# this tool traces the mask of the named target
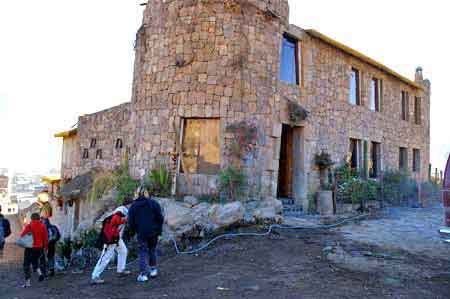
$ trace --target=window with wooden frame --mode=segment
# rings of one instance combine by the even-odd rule
[[[372,78],[371,83],[371,88],[370,105],[370,109],[373,111],[380,112],[381,110],[381,102],[382,86],[382,81],[376,78]]]
[[[99,148],[96,152],[96,159],[102,159],[102,150],[100,149]]]
[[[361,158],[362,148],[362,144],[361,140],[351,138],[350,141],[349,152],[351,155],[350,164],[351,168],[357,170],[361,169],[361,165],[362,163]]]
[[[401,147],[399,149],[399,170],[403,171],[407,171],[408,169],[408,152],[407,148]]]
[[[370,148],[371,154],[371,164],[369,168],[369,174],[371,178],[378,178],[380,174],[381,168],[381,144],[376,142],[371,142],[371,150]]]
[[[421,123],[421,116],[422,118],[421,111],[421,98],[419,97],[415,97],[414,113],[415,119],[415,124],[420,125]]]
[[[415,172],[420,172],[420,163],[421,165],[420,156],[420,150],[418,149],[413,149],[413,164],[412,171]]]
[[[205,119],[197,118],[195,119],[185,119],[182,142],[181,168],[181,172],[185,173],[214,175],[219,173],[220,167],[220,119]]]
[[[298,41],[294,38],[284,34],[283,38],[282,43],[280,67],[280,80],[284,81],[290,84],[294,84],[299,85],[300,79],[299,72],[299,68]]]
[[[361,105],[360,96],[360,73],[358,69],[352,67],[351,71],[349,87],[349,100],[350,104],[355,105]]]
[[[82,159],[83,158],[84,159],[88,159],[89,157],[89,150],[87,149],[83,149]]]
[[[116,141],[115,146],[116,149],[122,149],[123,147],[123,140],[120,138],[119,137]]]
[[[401,119],[407,121],[409,121],[409,93],[405,91],[402,91],[401,96]]]
[[[96,146],[97,141],[96,138],[92,138],[90,142],[90,148],[95,148]]]

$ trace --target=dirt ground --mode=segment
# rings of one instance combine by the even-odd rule
[[[21,255],[20,251],[10,245],[0,263],[0,298],[101,298],[450,298],[450,264],[445,260],[398,251],[392,252],[380,247],[359,243],[346,237],[339,231],[305,231],[284,232],[263,238],[249,237],[219,241],[208,250],[196,256],[175,256],[172,248],[161,248],[162,254],[160,261],[160,276],[146,284],[136,283],[137,268],[135,263],[130,266],[134,273],[130,277],[118,278],[111,269],[105,275],[108,284],[100,286],[90,286],[89,273],[59,275],[53,279],[39,283],[34,280],[32,289],[22,289],[18,287],[22,280],[20,265],[16,260]],[[425,277],[421,275],[407,275],[407,271],[383,271],[384,263],[376,262],[374,267],[348,267],[346,262],[350,256],[350,264],[355,262],[351,257],[364,258],[369,261],[389,260],[389,264],[395,269],[416,269],[430,273]],[[346,252],[346,255],[339,255],[338,252]],[[336,256],[345,258],[336,260]]]

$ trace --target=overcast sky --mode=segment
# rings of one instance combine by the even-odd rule
[[[51,168],[59,168],[61,152],[60,140],[53,138],[53,133],[71,128],[77,121],[77,115],[98,111],[130,100],[134,56],[133,45],[136,31],[141,23],[143,8],[138,5],[145,0],[0,0],[0,167],[8,167],[19,170],[47,170]],[[329,0],[290,0],[291,10],[291,22],[305,29],[313,28],[370,56],[413,80],[415,67],[419,65],[424,68],[424,75],[432,82],[432,103],[431,160],[435,167],[443,168],[450,148],[450,103],[447,80],[450,67],[448,33],[450,27],[449,8],[445,1],[437,0],[424,1],[420,0],[380,0],[375,2],[354,0],[341,1]]]

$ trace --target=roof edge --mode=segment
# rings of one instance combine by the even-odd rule
[[[420,90],[424,90],[423,86],[413,81],[398,73],[390,68],[375,60],[348,46],[337,41],[325,35],[314,29],[308,29],[304,31],[311,36],[321,40],[324,42],[329,44],[371,65],[385,72],[390,75],[411,86]]]

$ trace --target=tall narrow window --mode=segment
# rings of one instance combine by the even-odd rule
[[[407,171],[408,169],[408,157],[407,148],[401,147],[400,146],[399,153],[399,169],[403,171]]]
[[[91,138],[90,147],[91,148],[95,148],[96,147],[96,143],[97,141],[94,137],[92,140]]]
[[[183,173],[187,173],[208,174],[213,175],[218,173],[220,169],[220,119],[185,119],[182,148],[181,169]]]
[[[402,120],[409,121],[409,96],[408,92],[404,91],[402,91],[401,96],[401,118]]]
[[[99,148],[96,152],[96,159],[102,159],[102,150],[100,149]]]
[[[290,84],[299,84],[299,79],[298,56],[298,51],[297,40],[296,40],[285,35],[283,38],[282,44],[280,72],[280,80],[287,82]]]
[[[350,140],[350,144],[349,153],[351,154],[350,165],[352,169],[360,169],[361,163],[360,164],[361,150],[361,140],[351,138]]]
[[[421,98],[419,97],[415,97],[414,113],[415,117],[415,124],[420,125],[421,123]]]
[[[418,149],[413,149],[413,172],[420,172],[420,150]]]
[[[123,142],[121,138],[118,138],[116,141],[115,148],[118,149],[122,149],[123,147]]]
[[[371,90],[370,105],[370,109],[373,111],[379,112],[380,110],[380,94],[381,90],[380,85],[380,80],[373,78],[371,82]]]
[[[349,87],[350,91],[349,98],[349,102],[353,105],[360,105],[360,78],[359,72],[356,68],[352,68],[350,79],[350,85]]]
[[[369,166],[369,173],[370,177],[375,178],[379,177],[380,172],[381,168],[381,144],[376,142],[372,142],[371,145],[371,162]]]
[[[84,159],[88,159],[89,157],[89,150],[87,149],[83,149],[83,153],[82,158]]]

